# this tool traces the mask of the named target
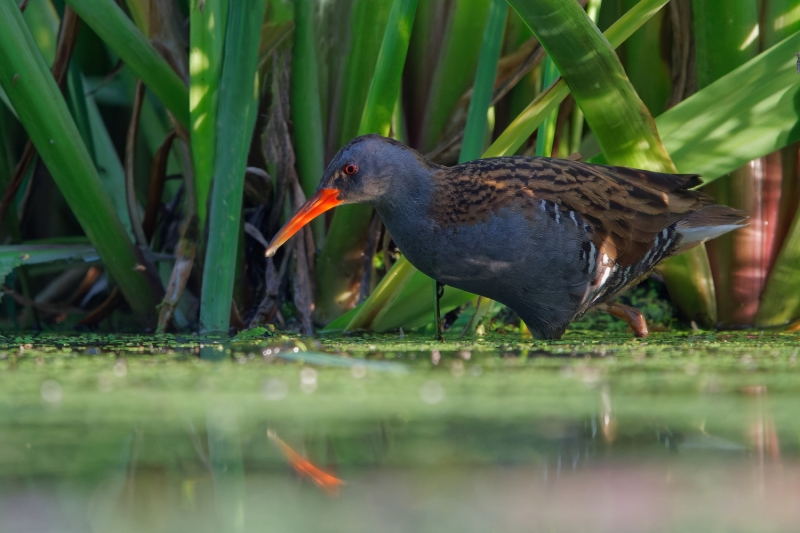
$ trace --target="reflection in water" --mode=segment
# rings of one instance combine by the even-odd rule
[[[767,397],[767,388],[763,386],[750,386],[742,389],[743,393],[754,398],[755,404],[755,414],[749,425],[747,435],[750,447],[753,452],[756,462],[755,486],[759,495],[765,496],[768,483],[768,470],[776,476],[780,476],[780,445],[775,425],[766,407]]]
[[[603,384],[601,392],[602,409],[600,415],[603,438],[609,443],[614,441],[616,436],[617,422],[612,411],[610,394],[608,384]]]
[[[678,531],[795,532],[800,521],[800,455],[795,398],[784,375],[776,378],[777,387],[754,383],[749,366],[744,374],[704,373],[704,368],[680,369],[670,386],[661,374],[609,375],[600,363],[584,361],[541,369],[536,360],[523,367],[515,360],[479,361],[477,356],[440,354],[438,365],[430,364],[425,353],[425,371],[398,372],[396,362],[347,360],[340,370],[313,368],[309,361],[256,365],[223,362],[212,374],[182,363],[168,382],[157,372],[111,362],[101,375],[86,373],[80,386],[39,369],[30,391],[0,398],[0,532],[306,532],[571,532],[656,533]]]
[[[338,496],[340,486],[344,484],[343,481],[317,467],[308,460],[299,454],[277,436],[274,430],[267,429],[267,437],[277,445],[291,466],[298,474],[311,480],[327,494],[331,496]]]
[[[207,417],[208,453],[212,469],[212,475],[218,522],[221,531],[243,531],[245,524],[245,479],[240,431],[238,425],[238,414],[236,408],[212,408]]]
[[[316,442],[330,440],[348,483],[337,500],[325,498],[315,484],[331,495],[337,492],[343,481],[310,463],[270,430],[265,419],[243,423],[237,408],[210,410],[203,425],[186,432],[185,421],[141,431],[133,430],[117,444],[116,460],[81,463],[79,468],[52,468],[46,476],[2,476],[1,510],[5,526],[16,524],[14,531],[347,531],[590,531],[627,532],[699,531],[713,523],[721,531],[792,531],[800,517],[791,502],[797,495],[800,470],[795,451],[782,470],[768,467],[779,459],[778,435],[765,396],[754,397],[754,416],[743,419],[740,434],[748,438],[737,444],[735,432],[720,436],[703,429],[702,424],[668,428],[657,420],[620,417],[612,407],[610,389],[599,387],[599,414],[583,419],[537,417],[514,421],[428,419],[416,421],[376,421],[317,435]],[[85,435],[81,442],[89,449],[109,434]],[[309,431],[307,427],[292,435],[295,442]],[[49,453],[69,456],[55,444]],[[19,520],[37,512],[38,520]],[[49,509],[44,516],[32,507]]]

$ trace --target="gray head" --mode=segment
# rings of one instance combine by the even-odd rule
[[[320,183],[320,189],[334,189],[340,192],[338,198],[342,203],[359,203],[377,206],[386,195],[392,192],[407,191],[409,187],[418,186],[420,181],[415,180],[420,174],[425,175],[438,168],[414,150],[397,141],[375,134],[358,136],[345,146],[334,156],[326,170]]]
[[[394,140],[372,134],[355,138],[337,153],[325,171],[317,191],[284,226],[273,239],[267,251],[268,256],[273,255],[278,248],[303,226],[322,213],[338,205],[356,203],[371,205],[376,207],[402,204],[431,184],[427,179],[431,172],[439,168],[414,150]]]

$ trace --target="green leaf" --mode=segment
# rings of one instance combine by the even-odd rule
[[[157,299],[156,290],[135,267],[138,262],[137,254],[118,217],[114,207],[102,186],[96,170],[63,98],[13,0],[0,0],[0,18],[4,27],[0,34],[0,82],[17,112],[22,123],[68,204],[137,315],[144,320],[152,316]]]
[[[316,190],[324,170],[324,141],[319,78],[319,69],[316,50],[314,24],[315,0],[297,0],[295,4],[296,14],[296,24],[294,45],[292,57],[291,98],[292,121],[294,126],[294,141],[297,160],[297,170],[302,188],[306,197],[310,197]],[[325,230],[325,218],[319,217],[312,222],[315,244],[318,248],[323,245]]]
[[[488,121],[487,115],[492,99],[499,57],[501,50],[508,8],[506,0],[492,0],[482,44],[465,127],[464,136],[459,157],[459,163],[465,162],[479,158],[485,145]]]
[[[669,57],[664,51],[662,28],[664,24],[670,25],[669,10],[660,10],[626,41],[618,50],[625,66],[625,70],[634,88],[653,116],[662,113],[670,96],[671,82],[669,65],[666,58]],[[623,4],[628,7],[634,7],[638,0],[623,0]]]
[[[552,157],[552,152],[555,135],[556,122],[558,115],[558,110],[554,109],[547,116],[538,130],[535,151],[535,155],[541,157]],[[554,83],[559,75],[558,70],[549,55],[544,62],[544,70],[543,87],[548,87]]]
[[[0,246],[0,285],[5,284],[5,278],[11,273],[13,269],[25,265],[29,265],[59,261],[73,261],[94,262],[100,259],[95,248],[89,245],[66,245],[48,244],[36,245],[26,244],[24,245],[16,245]]]
[[[242,0],[231,3],[227,23],[224,57],[219,94],[214,179],[209,220],[210,227],[203,279],[200,315],[202,333],[228,332],[234,279],[237,272],[237,255],[246,164],[254,128],[258,104],[258,54],[262,23],[267,0]]]
[[[498,137],[486,151],[483,157],[496,157],[513,155],[553,111],[557,110],[562,101],[571,93],[564,79],[559,78],[555,83],[537,96],[531,104],[524,109]]]
[[[495,157],[514,154],[545,119],[570,93],[564,78],[560,78],[556,83],[542,93],[521,112],[487,150],[483,157]],[[605,37],[612,46],[618,47],[638,29],[651,18],[666,4],[668,0],[642,0],[633,8],[627,12],[604,33]]]
[[[577,2],[557,0],[540,0],[536,2],[525,2],[521,0],[509,0],[510,4],[533,31],[558,68],[583,112],[588,123],[597,137],[607,159],[614,164],[664,172],[675,172],[674,166],[662,144],[648,111],[630,83],[612,46],[592,22]]]
[[[206,2],[202,0],[192,0],[190,7],[190,41],[189,64],[190,79],[189,108],[191,121],[190,134],[195,178],[196,210],[201,236],[205,231],[208,209],[208,200],[212,185],[214,170],[217,136],[216,121],[218,105],[219,88],[223,59],[223,48],[228,11],[228,0]]]
[[[113,0],[67,0],[69,4],[86,24],[129,66],[151,91],[162,101],[165,106],[183,126],[188,127],[190,123],[189,116],[189,95],[187,86],[159,54]]]
[[[758,52],[759,38],[759,7],[756,2],[732,2],[728,0],[693,0],[692,5],[694,37],[695,37],[697,84],[701,89],[753,58]]]
[[[402,69],[407,54],[411,30],[417,5],[417,0],[395,0],[390,14],[386,32],[383,39],[361,119],[357,135],[378,133],[384,136],[389,136],[392,115],[400,90]]]
[[[34,0],[29,2],[23,16],[39,49],[42,54],[47,65],[52,66],[55,58],[58,36],[60,20],[55,8],[49,0]]]
[[[358,281],[363,263],[360,252],[364,248],[372,207],[360,205],[350,205],[336,208],[326,241],[317,263],[317,293],[315,314],[317,321],[327,323],[344,313],[351,300],[347,295],[351,294],[353,284]],[[388,134],[393,110],[399,94],[402,73],[417,4],[417,0],[394,0],[372,79],[357,134],[378,133]]]
[[[431,287],[432,281],[425,276],[419,276],[410,277],[408,282],[398,287],[387,303],[375,317],[371,325],[371,329],[377,332],[384,332],[402,327],[410,329],[415,329],[434,321],[433,301]],[[446,287],[440,302],[441,313],[444,314],[466,302],[476,297],[467,292],[451,287]]]
[[[392,12],[398,9],[396,0],[355,0],[352,6],[349,35],[352,40],[346,56],[343,79],[343,97],[339,105],[340,119],[340,129],[331,141],[336,145],[331,148],[335,150],[344,145],[357,135],[362,121],[366,103],[374,81],[380,52],[387,33],[393,31],[392,26],[400,23],[397,19],[390,21]],[[371,83],[366,82],[373,79]]]
[[[92,96],[86,96],[86,104],[90,130],[96,153],[96,160],[99,176],[104,189],[110,198],[124,228],[129,237],[133,240],[133,235],[125,192],[124,181],[124,170],[110,135],[104,123],[96,102]]]
[[[376,315],[392,301],[396,299],[396,291],[406,285],[416,270],[408,261],[396,261],[379,285],[365,302],[356,308],[357,310],[341,328],[344,330],[366,329],[371,327]],[[341,326],[330,324],[327,329],[332,328],[336,329]]]
[[[473,82],[482,42],[475,37],[484,33],[490,6],[489,0],[456,0],[453,5],[444,35],[442,46],[428,96],[420,137],[419,147],[424,153],[434,148],[443,132],[448,120],[460,98]]]
[[[680,172],[700,174],[706,184],[755,159],[800,139],[800,105],[799,101],[800,77],[796,70],[795,51],[800,50],[800,33],[796,33],[716,81],[656,118],[656,124],[665,146]]]

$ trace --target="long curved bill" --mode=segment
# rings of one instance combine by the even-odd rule
[[[266,251],[265,255],[269,257],[273,256],[279,247],[282,245],[304,226],[319,215],[343,203],[338,197],[339,193],[337,189],[324,188],[319,190],[310,198],[306,202],[281,229],[274,237]]]

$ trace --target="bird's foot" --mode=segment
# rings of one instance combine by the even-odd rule
[[[633,331],[635,337],[640,338],[648,337],[649,333],[646,321],[642,313],[636,308],[618,303],[614,302],[610,303],[601,304],[598,308],[607,312],[612,315],[625,321]]]

